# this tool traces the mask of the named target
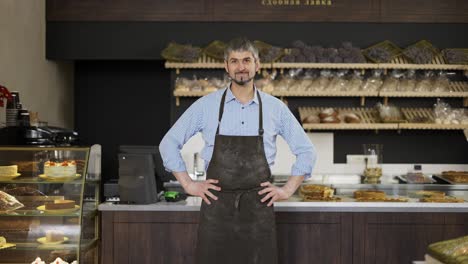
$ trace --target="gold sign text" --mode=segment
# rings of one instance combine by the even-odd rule
[[[261,0],[261,4],[264,6],[332,6],[332,0]]]

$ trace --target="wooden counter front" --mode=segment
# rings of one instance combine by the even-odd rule
[[[438,241],[450,239],[468,234],[468,213],[397,212],[276,212],[279,258],[281,264],[340,263],[410,263],[414,260],[422,260],[429,244]],[[194,262],[199,211],[102,211],[102,264],[137,263],[176,264],[190,264]]]

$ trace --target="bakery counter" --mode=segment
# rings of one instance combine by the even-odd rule
[[[288,200],[275,203],[274,207],[276,219],[279,255],[280,263],[289,264],[318,263],[409,263],[415,259],[423,259],[428,245],[435,242],[462,236],[468,234],[468,185],[428,184],[401,184],[386,182],[382,184],[332,184],[322,185],[306,183]],[[105,203],[98,205],[102,217],[102,263],[181,263],[194,263],[200,205],[202,200],[196,197],[188,197],[185,201],[173,202],[163,202],[147,205],[129,205]],[[303,201],[323,198],[333,200],[334,202]],[[373,194],[360,202],[358,195]]]
[[[417,199],[412,199],[408,202],[356,202],[351,198],[343,197],[341,202],[303,202],[299,196],[293,196],[288,200],[275,203],[274,208],[276,212],[468,212],[468,202],[462,203],[427,203],[417,202]],[[201,203],[201,198],[195,197],[188,197],[186,201],[172,202],[162,202],[146,205],[134,205],[107,203],[103,203],[99,205],[99,211],[166,211],[170,212],[199,211]]]
[[[447,204],[435,203],[391,203],[377,202],[373,203],[357,202],[302,202],[290,200],[275,203],[279,257],[281,264],[330,263],[408,263],[415,259],[423,259],[428,245],[435,242],[462,236],[468,234],[468,203]],[[162,202],[149,205],[129,205],[101,204],[99,208],[101,216],[102,236],[102,263],[153,263],[157,264],[178,263],[190,264],[194,262],[201,199],[190,197],[185,201],[170,203]]]

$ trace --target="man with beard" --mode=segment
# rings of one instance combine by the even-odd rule
[[[230,86],[199,99],[184,113],[164,137],[160,145],[160,150],[166,169],[173,173],[188,194],[201,197],[204,202],[201,207],[196,259],[198,264],[248,264],[274,264],[278,262],[277,258],[275,217],[272,204],[276,201],[287,199],[295,192],[305,178],[310,177],[316,158],[315,149],[302,128],[285,104],[276,98],[260,91],[254,86],[254,78],[260,67],[258,51],[250,41],[242,38],[231,40],[225,51],[225,69],[231,80]],[[196,132],[201,132],[206,143],[201,155],[207,165],[207,181],[194,181],[189,177],[180,153],[182,147]],[[277,134],[285,139],[296,158],[291,176],[283,187],[273,186],[270,169],[275,159]]]

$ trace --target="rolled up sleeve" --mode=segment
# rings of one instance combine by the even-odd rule
[[[183,172],[187,170],[181,154],[181,150],[185,143],[193,136],[202,129],[203,109],[203,101],[202,98],[193,103],[176,122],[166,134],[160,143],[159,148],[165,169],[171,172]]]
[[[292,167],[291,174],[293,176],[305,176],[305,179],[310,178],[313,169],[315,165],[317,156],[315,148],[309,138],[300,124],[285,104],[280,110],[281,116],[281,124],[279,133],[285,140],[288,144],[292,153],[296,156],[296,160]]]

